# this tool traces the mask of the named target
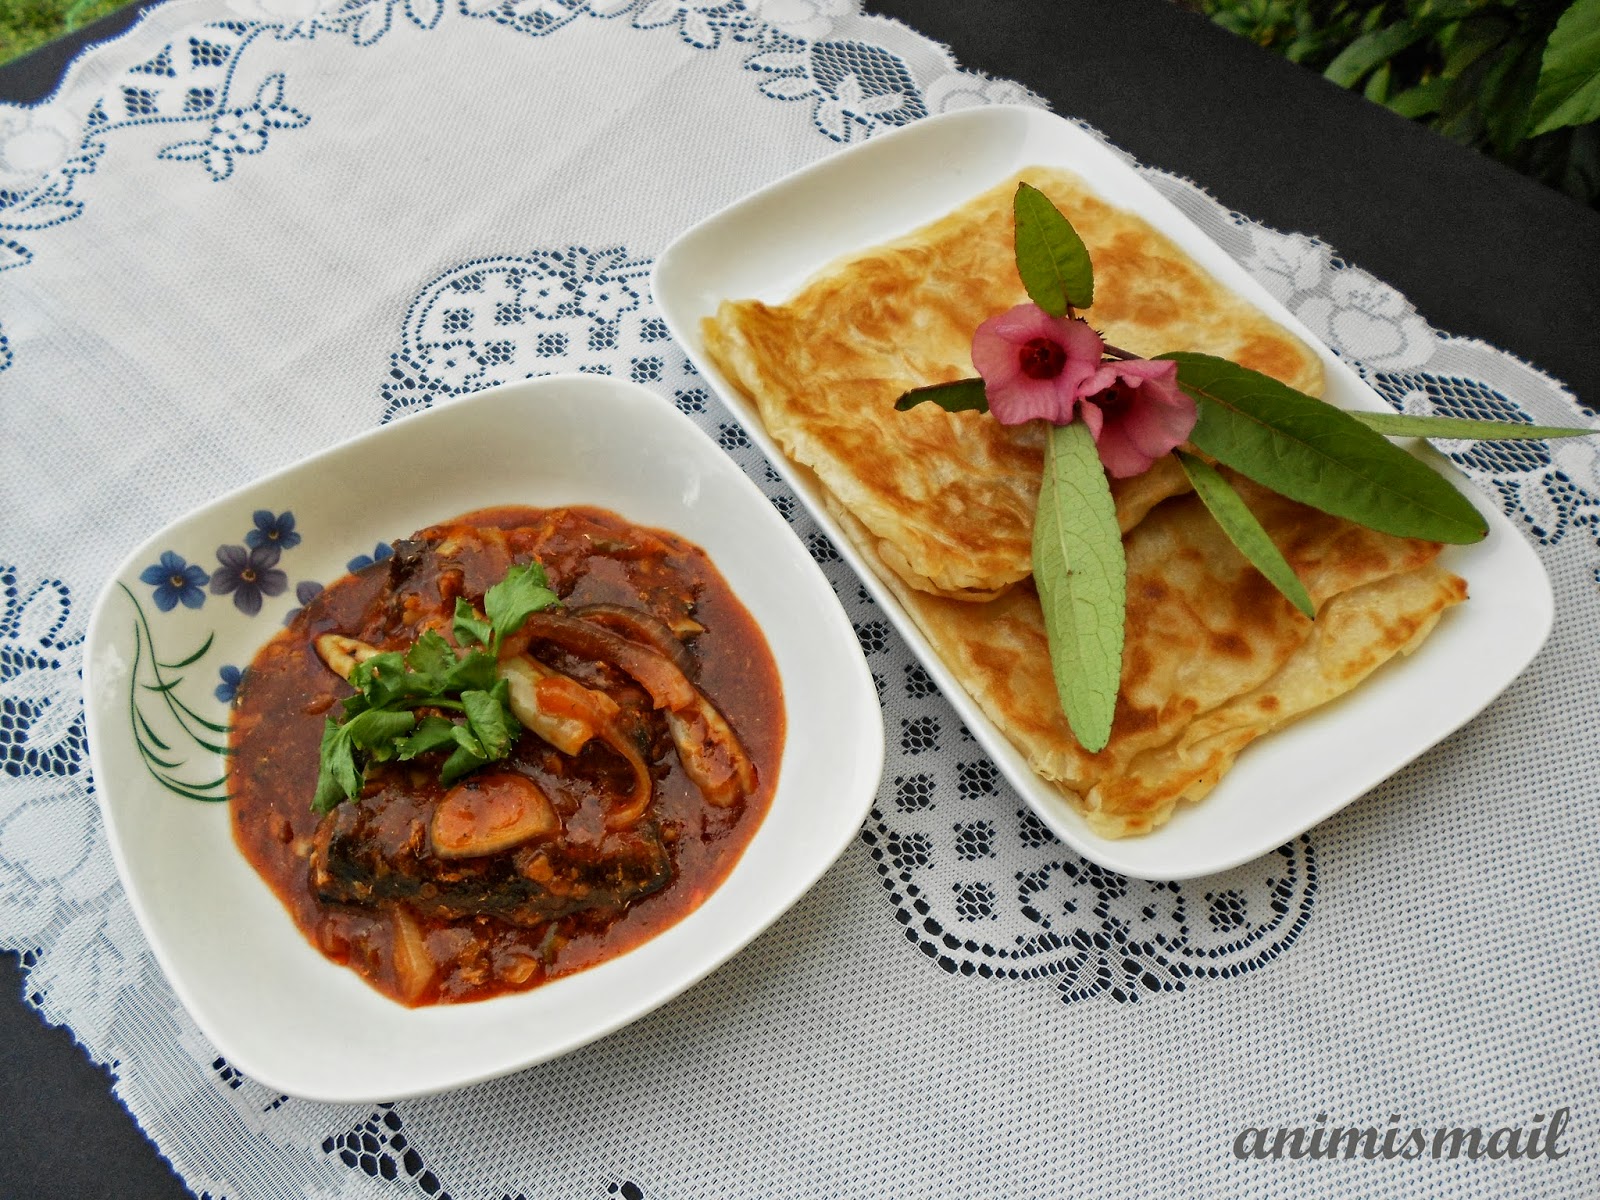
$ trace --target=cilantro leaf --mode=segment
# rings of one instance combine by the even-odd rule
[[[472,643],[487,645],[491,636],[491,627],[487,621],[479,617],[475,609],[465,599],[457,597],[453,623],[453,631],[459,644],[465,647]]]
[[[473,651],[456,661],[442,680],[440,692],[445,693],[472,690],[491,690],[497,678],[497,663],[494,655],[481,651]]]
[[[361,774],[357,769],[348,732],[331,718],[326,718],[319,754],[319,773],[312,802],[313,811],[325,815],[346,798],[353,798],[360,792]]]
[[[440,684],[456,663],[456,653],[447,641],[435,630],[429,629],[422,634],[405,654],[406,669],[418,677],[417,684],[426,683],[429,693],[441,690]]]
[[[451,736],[457,747],[441,768],[440,782],[448,787],[462,776],[490,761],[490,757],[481,743],[466,726],[452,725]]]
[[[368,707],[381,707],[391,703],[403,694],[405,667],[404,656],[397,652],[391,651],[376,655],[357,664],[351,671],[349,682],[366,698]]]
[[[490,760],[505,757],[520,730],[520,725],[507,706],[508,685],[502,679],[492,691],[470,690],[462,692],[461,698],[470,728]]]
[[[342,730],[353,746],[374,756],[381,756],[390,750],[393,742],[411,731],[417,721],[413,712],[402,710],[371,709],[353,718],[342,726]]]
[[[359,796],[367,767],[397,759],[409,761],[429,752],[451,750],[441,769],[441,781],[448,786],[467,773],[510,752],[522,728],[510,708],[508,684],[499,677],[495,647],[533,612],[560,603],[537,562],[513,567],[484,597],[485,621],[467,600],[457,599],[452,630],[465,653],[460,653],[437,629],[424,630],[406,650],[380,652],[354,666],[348,680],[357,691],[343,702],[342,723],[330,717],[324,728],[313,809],[324,815],[344,800]],[[433,713],[418,721],[417,709],[462,713],[464,724]]]
[[[541,565],[536,562],[512,567],[502,581],[489,589],[484,595],[484,607],[494,634],[500,640],[517,630],[528,615],[559,603],[559,598],[547,585],[547,577]]]
[[[413,759],[421,754],[454,746],[453,732],[455,724],[444,717],[430,716],[422,721],[410,736],[400,739],[396,745],[396,757],[403,761]]]

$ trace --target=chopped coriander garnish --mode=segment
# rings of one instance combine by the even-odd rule
[[[522,728],[509,706],[507,683],[497,676],[497,653],[500,642],[519,628],[528,615],[560,603],[539,563],[515,566],[483,597],[487,620],[458,598],[451,632],[465,652],[460,654],[436,630],[426,630],[404,651],[384,651],[357,664],[348,676],[357,693],[344,701],[342,719],[327,718],[321,744],[318,781],[312,802],[313,811],[324,815],[343,801],[360,795],[368,766],[394,760],[410,760],[427,753],[449,750],[439,775],[446,786],[481,766],[506,757]],[[418,710],[435,710],[418,719]]]

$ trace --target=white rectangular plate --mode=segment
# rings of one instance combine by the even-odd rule
[[[876,790],[883,762],[882,714],[854,633],[823,575],[774,507],[719,448],[670,405],[638,385],[589,375],[557,376],[500,387],[388,425],[207,505],[157,534],[119,566],[92,613],[85,655],[88,729],[94,773],[112,850],[135,913],[178,996],[229,1063],[266,1085],[300,1097],[333,1102],[389,1100],[469,1083],[553,1057],[615,1029],[670,999],[735,953],[800,897],[855,836]],[[703,547],[764,632],[780,673],[788,732],[771,810],[725,882],[681,922],[619,958],[529,991],[473,1003],[408,1009],[386,998],[312,947],[233,842],[225,795],[226,760],[218,751],[229,716],[224,668],[246,666],[297,603],[296,581],[337,579],[351,561],[417,529],[468,511],[501,504],[601,506],[640,524],[668,529]],[[263,518],[294,514],[277,568],[287,572],[287,587],[248,616],[230,596],[176,588],[161,596],[161,580],[210,562],[261,526]]]
[[[1447,614],[1419,652],[1376,673],[1351,694],[1251,746],[1212,794],[1196,805],[1183,805],[1167,825],[1144,837],[1115,840],[1096,835],[1055,789],[1041,780],[950,674],[908,615],[831,519],[809,474],[795,468],[767,434],[755,410],[706,355],[701,323],[725,299],[787,300],[819,270],[841,257],[906,234],[1031,165],[1073,170],[1107,201],[1144,217],[1226,285],[1315,348],[1325,365],[1328,401],[1347,409],[1392,410],[1243,269],[1112,151],[1070,123],[1040,109],[996,106],[925,120],[838,154],[755,193],[687,231],[657,260],[653,294],[672,332],[836,544],[1007,778],[1046,824],[1081,855],[1111,869],[1145,879],[1181,879],[1219,872],[1266,853],[1342,808],[1475,716],[1527,666],[1548,636],[1554,611],[1549,582],[1535,553],[1500,512],[1467,485],[1491,532],[1474,547],[1447,547],[1441,562],[1468,580],[1470,601]],[[1421,445],[1414,450],[1450,471],[1442,457]]]

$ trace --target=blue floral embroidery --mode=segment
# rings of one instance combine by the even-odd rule
[[[172,551],[162,552],[160,561],[145,568],[140,577],[141,582],[155,587],[153,598],[156,607],[163,612],[171,611],[181,602],[186,608],[197,609],[203,605],[205,597],[203,589],[210,579],[210,575],[201,567],[187,563],[185,559]]]
[[[288,550],[300,544],[302,537],[295,529],[295,519],[293,513],[288,511],[275,515],[269,510],[262,509],[253,514],[254,528],[245,535],[246,544],[252,548],[258,548],[268,545],[276,545],[282,550]]]
[[[236,609],[248,616],[255,616],[261,609],[263,596],[277,596],[287,589],[287,574],[276,567],[281,553],[276,545],[266,545],[249,550],[239,545],[223,545],[216,551],[219,567],[211,576],[210,590],[214,595],[232,594]]]
[[[244,673],[241,668],[231,665],[224,665],[219,670],[220,682],[214,691],[216,698],[223,703],[231,704],[236,697],[243,678]]]
[[[77,217],[83,206],[71,196],[78,176],[95,171],[110,133],[138,125],[205,123],[205,136],[171,144],[158,153],[165,160],[202,162],[214,180],[230,179],[239,156],[262,153],[273,130],[304,127],[310,116],[283,103],[284,75],[280,71],[261,81],[250,104],[235,101],[236,75],[245,50],[261,36],[282,42],[336,34],[363,48],[379,42],[394,25],[397,10],[419,30],[438,28],[448,0],[342,0],[299,20],[279,22],[219,21],[192,28],[145,61],[126,68],[90,106],[79,145],[64,161],[0,197],[0,270],[30,262],[32,250],[5,234],[46,228]],[[814,100],[813,118],[819,130],[836,141],[850,141],[885,126],[903,124],[927,113],[926,105],[902,59],[880,48],[853,42],[807,42],[761,21],[739,0],[456,0],[463,17],[489,20],[531,36],[544,36],[583,18],[627,18],[637,30],[673,30],[684,44],[709,51],[728,38],[753,45],[755,51],[745,65],[764,75],[761,90],[778,100]],[[0,345],[0,371],[8,362]]]
[[[308,116],[282,103],[284,75],[276,72],[261,83],[252,105],[221,111],[214,116],[207,136],[202,139],[172,144],[159,151],[158,158],[177,161],[202,160],[215,181],[223,181],[232,175],[235,155],[254,155],[265,149],[268,143],[269,130],[299,128],[308,123]]]
[[[390,558],[394,552],[392,546],[386,543],[378,543],[375,547],[372,555],[359,555],[349,560],[346,565],[346,570],[352,573],[358,572]],[[302,599],[302,604],[308,601]]]

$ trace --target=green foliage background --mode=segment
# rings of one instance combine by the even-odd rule
[[[7,62],[55,38],[79,28],[121,7],[128,0],[0,0],[0,64]]]
[[[1253,40],[1463,144],[1471,146],[1594,207],[1600,208],[1600,0],[1181,0],[1228,30]]]

